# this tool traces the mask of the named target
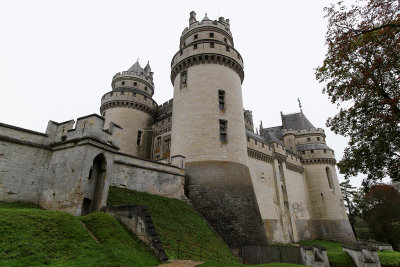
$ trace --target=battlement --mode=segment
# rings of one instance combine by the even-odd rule
[[[108,145],[113,147],[119,150],[119,142],[114,137],[119,134],[122,129],[123,128],[112,122],[108,125],[108,129],[104,129],[105,119],[97,114],[92,114],[82,117],[78,118],[76,124],[74,120],[70,120],[62,123],[58,123],[50,120],[47,127],[46,132],[47,137],[46,144],[49,145],[55,145],[59,143],[63,143],[72,140],[81,139],[87,137]]]
[[[149,75],[146,75],[146,73],[137,74],[136,72],[132,71],[121,71],[123,72],[119,72],[113,76],[112,81],[113,83],[115,79],[126,77],[137,77],[142,79],[150,83],[151,86],[154,87],[153,78],[153,72],[150,72]]]
[[[323,134],[324,136],[325,132],[324,129],[320,128],[310,128],[306,129],[297,130],[289,129],[282,129],[282,134],[285,135],[292,134],[297,135],[302,134]]]
[[[224,17],[221,17],[217,20],[210,20],[206,15],[203,20],[199,21],[196,20],[196,13],[192,11],[190,14],[189,25],[189,27],[187,27],[183,30],[182,35],[183,36],[188,32],[195,28],[207,26],[217,27],[226,32],[231,36],[232,36],[232,34],[230,30],[230,20],[228,19],[224,19]]]

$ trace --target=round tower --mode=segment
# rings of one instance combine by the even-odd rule
[[[318,239],[338,240],[345,241],[354,239],[354,235],[349,222],[341,193],[340,186],[335,167],[336,162],[335,158],[334,151],[326,145],[325,134],[324,130],[320,128],[315,128],[307,119],[302,112],[285,115],[281,114],[283,126],[283,139],[286,146],[296,152],[302,160],[304,170],[305,180],[307,185],[310,202],[310,212],[314,233],[313,238]]]
[[[119,135],[120,147],[121,152],[145,158],[150,158],[151,146],[151,124],[157,108],[157,104],[152,98],[154,92],[153,73],[148,62],[143,70],[138,61],[133,66],[126,71],[120,72],[113,76],[111,85],[113,90],[102,96],[100,111],[102,116],[105,117],[105,126],[109,125],[110,122],[114,122],[123,128]]]
[[[188,178],[186,183],[187,194],[198,211],[202,213],[231,247],[257,242],[265,243],[265,236],[247,165],[247,146],[245,134],[241,85],[244,77],[243,62],[239,52],[235,49],[228,19],[210,20],[206,15],[202,21],[197,21],[195,12],[190,12],[189,27],[184,30],[180,39],[179,51],[174,55],[171,64],[171,81],[174,87],[174,99],[172,120],[171,147],[171,156],[180,155],[186,157],[186,171]]]

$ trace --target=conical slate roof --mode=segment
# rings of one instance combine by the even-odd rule
[[[296,113],[285,115],[282,114],[282,125],[284,129],[302,130],[303,129],[315,128],[310,121],[306,118],[302,112],[298,113]]]
[[[134,65],[133,65],[127,70],[130,72],[134,72],[138,74],[140,74],[144,71],[143,70],[138,61],[136,61]]]
[[[203,17],[202,21],[209,21],[211,20],[207,17],[207,13],[206,12],[204,19]]]

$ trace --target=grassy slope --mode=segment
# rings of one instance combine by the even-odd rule
[[[383,250],[383,251],[378,252],[378,256],[379,256],[382,267],[400,267],[400,252],[387,250]]]
[[[300,243],[311,246],[315,244],[325,247],[327,250],[328,257],[329,261],[331,267],[354,267],[356,266],[354,262],[350,256],[346,253],[342,251],[342,248],[340,244],[335,242],[328,241],[322,240],[316,240],[312,241],[304,241]]]
[[[196,213],[193,208],[186,203],[176,199],[172,199],[115,187],[110,187],[107,203],[108,206],[132,204],[139,204],[144,205],[148,208],[157,231],[164,246],[165,251],[170,259],[177,259],[177,240],[182,240],[202,246],[212,250],[217,251],[221,254],[234,257],[227,246],[217,234],[211,230],[203,218]],[[216,257],[215,253],[209,252],[203,250],[201,254],[212,258]]]
[[[41,210],[36,205],[28,204],[0,202],[0,266],[33,266],[37,265],[68,266],[117,266],[121,265],[132,266],[153,266],[159,263],[153,253],[145,248],[138,239],[134,237],[112,217],[105,214],[95,213],[80,218],[62,212]],[[80,219],[86,223],[88,227],[99,240],[100,244],[95,242],[81,223]]]

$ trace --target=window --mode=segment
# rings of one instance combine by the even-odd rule
[[[305,154],[305,151],[302,151],[302,154]]]
[[[134,86],[137,86],[137,82],[134,82]]]
[[[182,71],[180,75],[181,79],[181,88],[182,88],[187,86],[187,71],[185,70],[186,71]]]
[[[219,109],[221,110],[225,110],[225,91],[223,90],[218,90],[218,95]]]
[[[194,44],[194,47],[192,48],[197,49],[197,44]]]
[[[228,38],[224,37],[224,42],[227,43],[227,39]]]
[[[161,146],[161,136],[158,136],[157,138],[156,145],[156,149],[159,149]]]
[[[220,127],[220,141],[224,143],[227,142],[227,121],[225,120],[220,119],[219,121]]]
[[[310,136],[309,138],[308,136],[307,141],[310,142],[311,140]]]
[[[250,137],[247,137],[247,142],[250,142]]]
[[[329,167],[326,167],[326,172],[329,186],[332,191],[334,190],[334,186],[333,182],[332,175],[331,171]]]
[[[145,91],[147,91],[147,86],[145,86]]]
[[[180,50],[180,55],[184,54],[183,53],[183,50]]]
[[[133,93],[133,96],[136,97],[136,93]]]
[[[123,81],[122,80],[121,85],[125,85],[125,81]]]
[[[138,130],[137,141],[137,145],[141,145],[142,133],[142,131],[140,130]]]
[[[214,46],[215,48],[214,43],[210,43],[210,48],[214,48]]]
[[[320,137],[317,137],[317,141],[320,141]]]
[[[230,51],[230,47],[228,46],[226,46],[226,51]]]
[[[324,149],[324,153],[327,153],[327,151],[328,150]]]
[[[311,150],[311,153],[314,153],[314,150]]]
[[[147,99],[147,97],[145,95],[144,98],[145,102]]]
[[[209,35],[210,38],[214,38],[214,33],[210,32]]]
[[[198,34],[195,34],[194,37],[195,40],[198,39]]]

